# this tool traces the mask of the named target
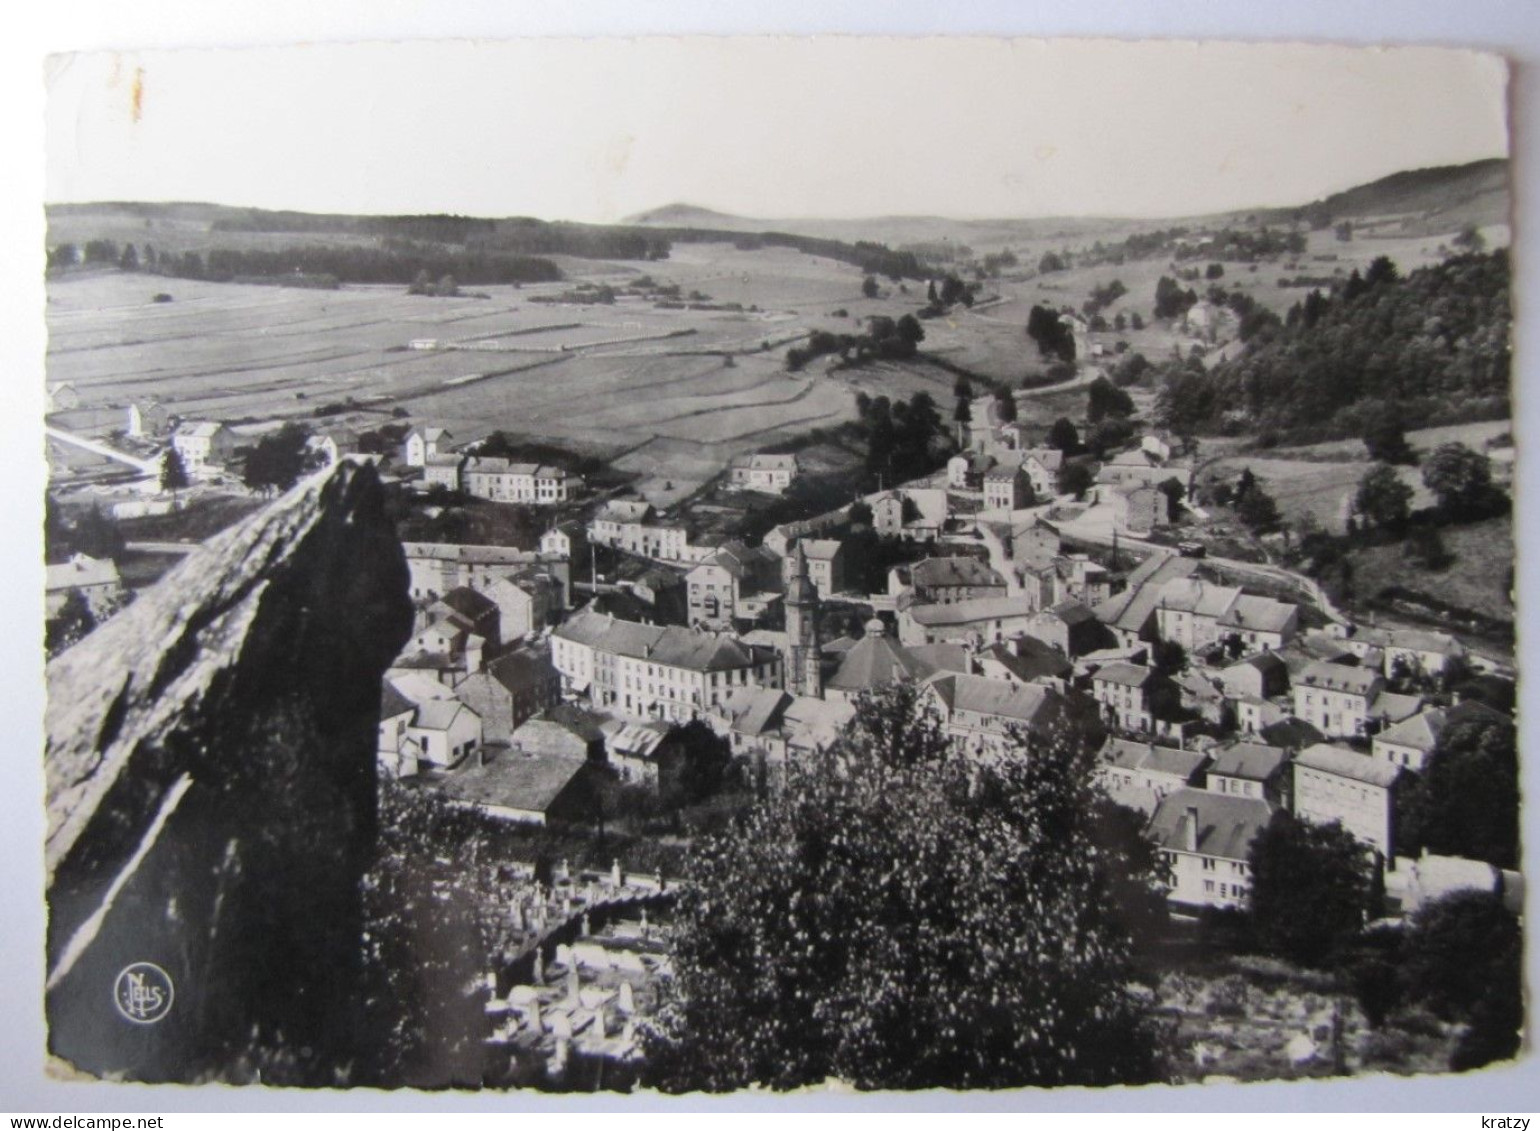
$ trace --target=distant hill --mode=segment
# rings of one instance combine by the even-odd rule
[[[1435,167],[1404,171],[1326,197],[1306,207],[1308,211],[1326,213],[1334,220],[1392,218],[1388,224],[1375,224],[1376,230],[1412,235],[1441,235],[1457,231],[1468,224],[1480,226],[1510,223],[1509,161],[1505,158],[1495,158],[1462,165]]]

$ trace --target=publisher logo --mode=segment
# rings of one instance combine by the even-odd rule
[[[174,994],[172,980],[165,971],[152,963],[138,962],[123,969],[117,977],[114,987],[114,1002],[120,1014],[129,1021],[138,1024],[153,1024],[163,1019],[171,1009]]]

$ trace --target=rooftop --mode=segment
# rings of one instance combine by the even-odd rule
[[[1179,788],[1160,801],[1150,821],[1148,834],[1160,848],[1185,852],[1185,836],[1190,809],[1196,812],[1196,851],[1203,855],[1244,862],[1249,856],[1251,844],[1272,819],[1273,807],[1263,800],[1209,792],[1192,788]]]
[[[1209,769],[1209,774],[1262,782],[1270,780],[1288,760],[1288,752],[1281,748],[1252,742],[1238,742],[1216,753],[1213,764]]]
[[[1123,769],[1168,774],[1187,782],[1208,760],[1207,755],[1199,752],[1112,737],[1107,740],[1100,753],[1101,762]]]
[[[1295,681],[1296,685],[1346,692],[1359,695],[1369,695],[1382,681],[1377,672],[1366,668],[1326,662],[1315,662],[1305,668]]]
[[[1302,750],[1295,757],[1295,766],[1329,773],[1386,789],[1393,784],[1403,771],[1400,767],[1348,748],[1322,743],[1318,743]]]
[[[474,766],[444,779],[441,787],[446,794],[460,802],[543,813],[577,777],[585,773],[587,764],[585,759],[521,754],[511,751],[484,765]]]
[[[1120,662],[1114,662],[1099,669],[1093,676],[1093,681],[1106,682],[1121,685],[1138,687],[1144,685],[1155,673],[1150,667]]]

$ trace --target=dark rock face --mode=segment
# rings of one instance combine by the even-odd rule
[[[195,553],[123,613],[47,666],[48,1015],[50,1051],[86,1072],[147,1081],[259,1079],[290,1084],[343,1084],[367,1039],[358,1022],[361,918],[360,878],[369,864],[375,838],[377,730],[381,675],[411,633],[408,573],[373,469],[346,463],[316,476]],[[114,999],[132,981],[119,975],[133,963],[153,963],[172,983],[171,1009],[157,1020],[132,1019]],[[162,980],[152,972],[142,985],[153,995]]]

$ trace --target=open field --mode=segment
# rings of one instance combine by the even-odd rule
[[[60,427],[98,435],[124,426],[130,402],[155,396],[184,416],[257,424],[284,419],[315,420],[318,406],[347,405],[317,424],[375,428],[395,410],[448,427],[459,444],[501,429],[607,456],[630,452],[633,469],[683,490],[705,481],[735,455],[812,428],[853,417],[854,391],[843,375],[785,372],[784,350],[812,327],[844,328],[870,313],[912,310],[911,300],[861,298],[861,273],[847,265],[786,250],[741,252],[727,245],[688,245],[669,261],[644,265],[654,281],[707,295],[712,304],[740,303],[744,311],[659,309],[651,300],[625,294],[611,305],[532,302],[588,281],[623,287],[643,274],[637,265],[562,259],[568,279],[559,284],[483,288],[490,298],[408,296],[402,288],[352,286],[335,291],[208,283],[103,270],[73,273],[50,282],[48,380],[74,386],[81,406],[51,417]],[[918,380],[935,394],[948,393],[951,379],[938,371]],[[161,290],[175,297],[169,304],[150,301]]]
[[[1363,596],[1372,598],[1383,589],[1394,586],[1421,593],[1456,608],[1467,609],[1500,619],[1513,617],[1511,591],[1514,556],[1512,521],[1509,516],[1466,525],[1440,528],[1440,537],[1454,562],[1443,570],[1429,572],[1407,561],[1402,544],[1366,547],[1352,552],[1355,586]]]

